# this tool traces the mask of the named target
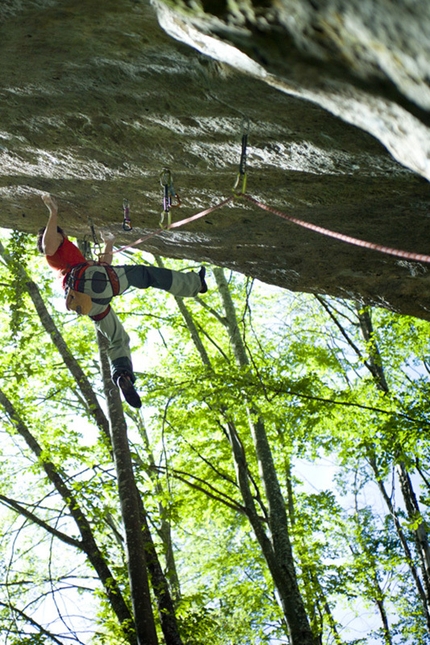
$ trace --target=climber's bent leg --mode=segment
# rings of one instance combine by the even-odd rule
[[[172,271],[172,283],[169,292],[175,296],[184,297],[194,297],[201,291],[202,285],[199,275],[193,272],[187,272],[187,273]]]
[[[141,265],[137,265],[133,266],[126,266],[122,267],[125,271],[125,275],[129,285],[141,289],[152,287],[164,290],[169,292],[172,282],[172,271],[168,269]]]
[[[111,307],[108,314],[101,321],[95,321],[96,328],[106,337],[109,343],[108,348],[108,355],[111,371],[111,376],[114,383],[116,383],[120,374],[125,372],[129,375],[132,382],[134,383],[136,379],[134,375],[131,357],[130,346],[130,339],[121,322]],[[98,309],[103,307],[95,304],[89,315],[97,315]]]
[[[112,267],[117,277],[119,289],[116,295],[121,294],[131,286],[141,289],[145,289],[151,287],[160,289],[181,297],[192,297],[203,291],[203,282],[199,274],[192,272],[180,272],[163,268],[141,265],[126,265]],[[107,304],[114,294],[107,272],[103,266],[94,265],[87,268],[78,290],[88,293],[95,303]]]
[[[202,282],[198,274],[191,272],[180,272],[162,268],[146,266],[127,267],[125,269],[127,279],[130,285],[140,289],[144,289],[151,287],[164,290],[176,296],[185,297],[192,297],[197,295],[202,287]]]

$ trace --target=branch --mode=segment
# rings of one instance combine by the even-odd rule
[[[46,636],[59,645],[63,645],[63,642],[59,640],[56,636],[47,630],[24,612],[16,607],[8,603],[4,603],[0,601],[0,606],[10,610],[16,613],[23,618],[34,627],[37,628],[40,633]]]
[[[37,517],[35,514],[29,511],[18,502],[0,494],[0,502],[16,511],[19,514],[44,529],[53,536],[70,545],[80,550],[83,550],[81,541],[75,539],[52,527],[46,522]]]
[[[365,360],[361,351],[355,344],[343,326],[338,320],[334,314],[332,309],[325,300],[325,299],[315,293],[315,297],[321,305],[325,310],[328,315],[342,334],[348,344],[362,361],[365,366],[371,371],[370,367]]]
[[[206,300],[200,298],[200,297],[196,296],[195,298],[202,307],[203,308],[214,316],[217,321],[225,327],[229,326],[227,325],[227,319],[219,314],[215,309],[211,307],[207,304]]]
[[[394,415],[414,423],[418,423],[422,426],[422,422],[401,412],[394,410],[386,410],[372,406],[368,406],[354,402],[338,401],[312,395],[308,395],[301,393],[285,389],[285,390],[278,388],[267,388],[270,390],[278,394],[286,394],[292,396],[296,396],[303,399],[312,400],[327,404],[350,407],[356,407],[361,409],[388,415]]]
[[[247,513],[245,507],[241,505],[235,500],[210,484],[207,481],[187,472],[169,468],[162,466],[152,466],[158,471],[165,472],[167,471],[179,480],[185,483],[192,488],[201,492],[202,492],[209,497],[222,503],[233,510],[240,512],[246,515]],[[195,484],[189,481],[185,478],[189,478],[203,484],[201,485]],[[205,486],[215,492],[213,493],[207,490],[204,486]]]

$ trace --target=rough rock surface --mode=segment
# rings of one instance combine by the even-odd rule
[[[158,229],[163,200],[159,174],[168,166],[183,205],[171,211],[176,221],[229,198],[238,173],[243,120],[249,119],[248,174],[247,192],[265,203],[301,219],[352,236],[404,250],[430,254],[430,135],[430,43],[430,6],[425,1],[351,0],[287,0],[257,3],[216,0],[166,5],[133,0],[3,0],[0,6],[0,196],[0,226],[34,232],[47,221],[40,194],[49,191],[58,197],[65,229],[81,238],[89,235],[89,222],[118,234],[119,242],[126,244]],[[167,256],[214,263],[293,290],[357,298],[430,320],[430,264],[408,261],[331,239],[291,224],[244,201],[238,200],[180,229],[158,233],[143,244],[141,248]],[[133,231],[126,233],[121,229],[123,197],[130,201]]]

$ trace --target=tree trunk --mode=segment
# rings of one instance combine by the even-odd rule
[[[135,493],[134,497],[137,505],[138,520],[136,527],[141,537],[142,558],[144,562],[139,561],[137,565],[137,573],[145,566],[145,575],[148,570],[157,604],[162,631],[166,645],[183,645],[177,623],[173,599],[171,595],[168,581],[162,569],[152,537],[143,503],[135,481],[130,457],[128,466],[130,470],[127,480],[129,487],[133,486]],[[110,378],[110,371],[106,351],[107,341],[102,335],[98,334],[104,385],[110,396],[115,398],[114,405],[120,406],[116,411],[118,417],[122,417],[122,423],[125,424],[121,403],[117,389],[113,387]],[[146,435],[144,435],[145,445],[149,448]],[[126,440],[126,426],[123,430]],[[132,565],[129,557],[129,570]],[[135,553],[134,557],[139,557],[139,553]],[[123,464],[127,469],[127,463]],[[131,539],[133,540],[133,533]]]
[[[165,642],[165,645],[184,645],[179,633],[174,604],[167,579],[162,569],[151,534],[141,498],[139,497],[141,509],[141,520],[143,528],[143,535],[148,569],[157,603],[161,625]]]
[[[317,623],[317,617],[322,615],[321,608],[324,613],[333,636],[333,640],[336,645],[343,645],[343,641],[340,636],[337,624],[333,614],[325,592],[315,571],[316,569],[313,564],[303,563],[304,558],[301,558],[301,553],[306,551],[306,546],[302,539],[297,548],[299,555],[298,555],[305,586],[305,595],[307,603],[307,608],[313,602],[315,608],[312,616],[309,610],[307,610],[314,633],[318,630],[322,633],[322,616]],[[293,491],[291,465],[290,459],[287,455],[284,460],[285,468],[287,495],[287,517],[290,527],[294,527],[296,523],[296,517],[294,497]]]
[[[366,347],[369,356],[369,360],[366,364],[373,377],[376,387],[383,392],[388,393],[389,391],[389,387],[386,378],[381,356],[374,332],[369,307],[357,306],[357,314],[362,335],[366,343]]]
[[[423,603],[426,620],[430,630],[430,549],[426,525],[423,521],[418,503],[408,471],[403,461],[399,461],[396,467],[399,478],[400,486],[409,520],[413,522],[418,522],[418,527],[414,529],[415,541],[421,565],[421,571],[424,584],[424,589],[421,582],[417,588]],[[369,368],[372,374],[377,388],[385,393],[389,393],[389,387],[387,383],[380,353],[375,337],[369,307],[358,307],[357,309],[361,332],[366,343],[369,355]],[[379,487],[387,504],[388,498],[383,488],[382,482],[378,481]],[[377,471],[376,462],[372,457],[371,463],[375,473]],[[396,527],[399,535],[400,524],[397,519]],[[390,513],[395,513],[390,500]],[[414,578],[417,585],[417,571]],[[407,540],[402,531],[403,540]]]
[[[428,538],[428,534],[425,522],[423,521],[421,513],[410,476],[404,464],[400,463],[397,467],[398,474],[403,497],[408,514],[409,519],[418,523],[418,527],[414,530],[417,549],[420,559],[427,599],[427,606],[430,607],[430,552]]]
[[[255,423],[251,423],[251,427],[262,479],[268,503],[270,534],[277,565],[277,569],[275,581],[280,595],[283,608],[290,630],[293,645],[315,644],[316,640],[312,633],[305,607],[298,585],[295,568],[287,521],[286,506],[279,483],[270,446],[268,441],[264,421],[258,417]]]
[[[117,475],[118,489],[122,518],[124,526],[130,589],[138,645],[158,645],[158,640],[152,608],[149,587],[139,500],[133,469],[122,405],[118,389],[111,383],[106,350],[106,343],[99,333],[98,335],[101,363],[103,367],[103,381],[109,412],[109,421],[114,459]]]
[[[402,545],[405,556],[405,558],[414,581],[417,591],[422,603],[424,615],[429,630],[430,632],[430,615],[427,597],[417,570],[413,562],[413,557],[399,519],[393,505],[389,495],[386,491],[374,457],[369,455],[368,459],[374,473],[376,481],[381,492],[382,496],[393,519],[397,534]]]
[[[258,414],[254,415],[251,409],[250,416],[250,426],[269,509],[268,520],[271,536],[270,542],[272,549],[271,559],[268,563],[275,585],[278,591],[283,609],[289,628],[292,645],[315,645],[317,640],[312,633],[305,607],[298,585],[288,528],[286,506],[279,483],[263,419]],[[222,269],[216,267],[214,274],[224,306],[230,339],[235,356],[239,366],[244,367],[249,366],[249,360],[245,349],[237,322],[235,307]],[[252,416],[256,416],[256,421],[252,422]]]
[[[174,296],[176,303],[184,320],[193,342],[199,354],[204,365],[210,367],[210,359],[202,342],[197,328],[190,313],[187,308],[182,298]],[[158,266],[164,268],[164,264],[160,256],[154,256]]]
[[[174,556],[171,531],[171,525],[168,519],[166,510],[161,501],[158,505],[160,516],[160,524],[159,535],[162,541],[165,553],[166,571],[166,576],[162,575],[168,580],[168,587],[172,589],[172,594],[176,601],[180,599],[181,594],[180,589],[180,585]],[[163,488],[159,478],[158,470],[151,448],[146,429],[142,421],[139,419],[138,429],[141,437],[144,443],[146,454],[150,466],[146,470],[147,474],[153,481],[156,493],[161,496],[163,493]],[[146,522],[146,517],[142,504],[142,511]],[[151,580],[153,576],[150,568]],[[162,614],[166,613],[165,609]]]

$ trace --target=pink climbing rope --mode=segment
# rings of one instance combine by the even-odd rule
[[[374,243],[363,240],[347,235],[333,231],[288,215],[282,211],[271,207],[244,193],[232,195],[216,205],[187,218],[172,223],[165,228],[161,228],[127,245],[113,251],[113,253],[119,253],[129,248],[142,243],[164,231],[179,228],[187,224],[203,217],[223,207],[233,200],[242,198],[257,206],[257,207],[280,217],[290,222],[318,233],[353,245],[366,248],[412,261],[430,263],[430,255],[423,254],[405,251]]]
[[[292,217],[281,211],[268,206],[259,201],[247,194],[242,194],[238,196],[254,204],[260,208],[276,215],[288,221],[313,231],[342,241],[354,245],[374,250],[383,253],[414,261],[430,263],[430,255],[428,255],[400,250],[355,238],[341,233],[335,232],[311,223]]]
[[[213,207],[207,209],[187,218],[172,223],[164,228],[157,229],[157,230],[127,245],[113,251],[113,253],[118,253],[123,251],[131,247],[135,246],[144,242],[158,234],[164,231],[173,229],[178,228],[186,224],[201,218],[214,211],[224,206],[235,198],[234,194]]]

